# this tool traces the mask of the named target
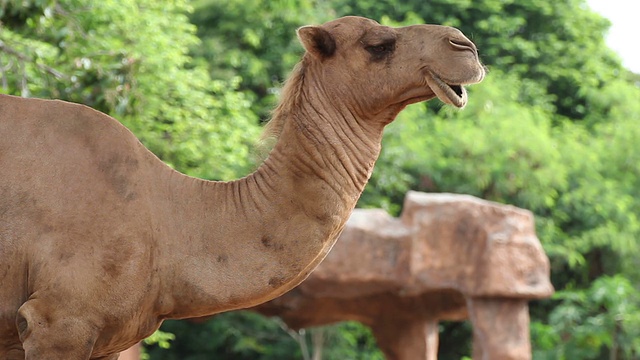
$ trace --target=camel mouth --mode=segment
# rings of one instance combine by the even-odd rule
[[[429,71],[426,77],[427,84],[439,99],[445,103],[461,108],[465,106],[467,102],[467,93],[465,88],[459,84],[450,84],[442,80],[441,78],[431,71]]]

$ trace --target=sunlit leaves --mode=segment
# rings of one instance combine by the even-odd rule
[[[640,348],[636,339],[640,336],[640,308],[637,290],[629,280],[622,276],[604,276],[598,279],[586,290],[568,291],[559,292],[553,297],[560,301],[549,317],[549,325],[536,324],[533,328],[534,339],[543,341],[535,341],[540,348],[536,355],[535,359],[594,359],[609,358],[634,359],[640,352]]]
[[[234,1],[208,0],[193,1],[195,10],[190,16],[192,22],[198,26],[198,35],[202,40],[204,46],[191,47],[193,54],[206,60],[211,76],[216,79],[240,79],[238,90],[245,92],[253,101],[252,108],[264,121],[269,115],[269,111],[275,103],[275,95],[289,72],[300,57],[302,49],[297,40],[295,30],[305,24],[323,22],[333,15],[322,1],[279,0],[275,1],[257,0],[238,0]]]

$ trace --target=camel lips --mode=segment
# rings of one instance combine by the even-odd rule
[[[445,82],[435,74],[433,72],[429,71],[426,77],[427,83],[431,89],[440,100],[448,104],[461,108],[465,106],[467,102],[467,93],[465,88],[460,85],[450,85]]]

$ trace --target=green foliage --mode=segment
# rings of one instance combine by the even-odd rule
[[[291,360],[316,358],[318,350],[328,359],[363,360],[382,360],[383,356],[376,347],[369,330],[360,324],[352,322],[306,330],[297,331],[287,328],[282,321],[269,319],[252,312],[245,311],[220,314],[210,320],[193,323],[182,321],[168,321],[163,325],[162,329],[171,333],[190,334],[186,336],[179,336],[172,343],[170,351],[164,351],[158,345],[147,349],[153,360],[187,360],[212,359],[212,354],[216,354],[216,359],[251,360]]]
[[[249,110],[249,102],[243,94],[235,92],[238,80],[211,82],[204,66],[191,66],[188,50],[200,42],[186,15],[189,8],[185,1],[102,1],[72,0],[27,2],[11,0],[3,3],[1,21],[8,26],[0,27],[1,44],[0,63],[5,64],[3,75],[3,92],[27,96],[59,98],[85,104],[115,116],[136,133],[147,146],[169,164],[191,174],[212,179],[227,179],[243,175],[252,167],[248,152],[258,133],[257,116]]]
[[[204,60],[213,78],[220,79],[240,78],[240,88],[253,102],[252,108],[265,121],[273,105],[281,84],[300,57],[302,49],[297,40],[295,30],[303,24],[322,22],[333,17],[331,9],[326,9],[325,2],[313,0],[279,0],[275,1],[259,0],[197,0],[193,2],[195,10],[190,16],[191,20],[198,28],[198,35],[203,42],[192,48],[192,52],[200,61]]]
[[[175,340],[175,334],[169,333],[158,330],[153,333],[152,335],[145,339],[144,339],[143,343],[148,346],[152,346],[154,345],[162,349],[169,349],[171,344],[169,343],[173,340]],[[143,347],[140,356],[141,360],[149,360],[150,356],[146,350]]]
[[[210,359],[212,354],[217,354],[216,359],[235,359],[239,360],[270,359],[301,358],[298,344],[281,329],[278,323],[251,312],[233,312],[219,315],[212,320],[195,323],[191,323],[184,321],[168,321],[162,326],[163,330],[172,333],[182,334],[172,344],[170,351],[164,351],[157,347],[147,348],[153,360],[174,359],[187,360]]]
[[[159,348],[168,349],[170,346],[170,341],[175,340],[175,335],[166,332],[160,331],[156,331],[154,334],[145,339],[144,342],[147,345],[153,345],[157,344]]]
[[[537,344],[540,350],[536,355],[535,359],[599,359],[603,358],[636,359],[640,354],[640,302],[638,298],[637,289],[628,279],[621,275],[599,277],[588,289],[583,290],[558,292],[554,297],[560,301],[549,316],[549,325],[536,325],[533,329],[533,338],[538,339]]]
[[[640,130],[637,123],[640,118],[640,110],[637,100],[640,96],[640,89],[628,84],[614,83],[603,89],[598,100],[609,115],[606,122],[599,122],[589,129],[571,124],[567,124],[559,129],[563,140],[560,144],[560,149],[565,156],[569,171],[569,187],[559,200],[552,213],[558,225],[571,239],[571,245],[576,251],[587,256],[589,269],[584,280],[590,281],[602,273],[611,274],[624,270],[625,265],[631,271],[633,267],[633,257],[638,255],[637,239],[640,235],[640,223],[637,215],[640,208],[640,203],[634,191],[639,188],[638,176],[639,172],[636,140]],[[611,252],[619,255],[600,258],[600,251]],[[620,91],[619,95],[607,97],[611,90]]]
[[[345,322],[340,324],[313,329],[313,331],[322,331],[325,338],[321,344],[325,347],[322,351],[322,359],[368,360],[384,360],[383,354],[377,347],[370,330],[366,327],[359,323],[353,322]]]

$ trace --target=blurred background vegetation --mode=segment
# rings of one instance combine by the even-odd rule
[[[536,214],[538,234],[552,262],[552,281],[558,292],[552,299],[531,303],[534,359],[640,359],[640,76],[623,68],[620,59],[605,45],[604,38],[609,22],[589,9],[584,0],[415,0],[393,1],[361,0],[1,0],[0,5],[0,93],[62,99],[83,103],[116,117],[136,133],[147,146],[169,164],[187,174],[223,181],[243,176],[255,168],[254,146],[262,124],[277,98],[280,85],[302,53],[294,34],[297,27],[351,14],[369,17],[389,25],[436,23],[458,27],[477,43],[483,60],[491,70],[485,82],[470,88],[470,103],[464,111],[456,111],[436,101],[410,106],[386,131],[382,155],[360,202],[361,207],[383,207],[397,216],[406,190],[465,193],[529,209]],[[167,322],[162,329],[177,336],[166,350],[167,337],[156,339],[147,349],[151,359],[310,359],[322,348],[324,359],[383,359],[368,329],[354,322],[294,333],[277,319],[267,319],[253,313],[233,312],[203,323]],[[446,323],[441,325],[440,359],[457,359],[470,355],[470,330],[468,324]]]

